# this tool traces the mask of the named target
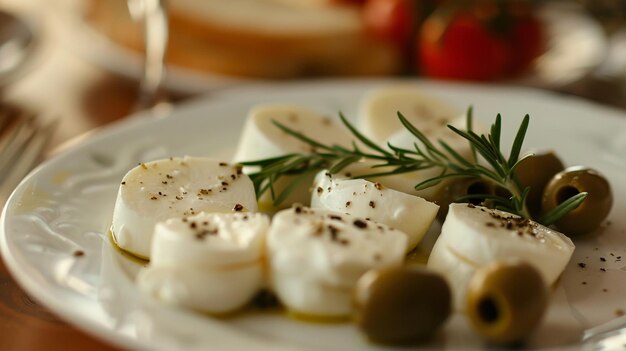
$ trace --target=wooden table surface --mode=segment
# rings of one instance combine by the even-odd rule
[[[0,90],[1,100],[38,113],[43,120],[58,119],[60,123],[51,142],[51,154],[54,148],[86,132],[124,117],[130,113],[135,103],[138,85],[136,81],[113,74],[85,60],[61,42],[58,21],[45,11],[52,1],[44,0],[0,0],[0,8],[32,16],[44,38],[39,44],[38,52],[25,75],[9,86]],[[92,351],[111,351],[120,349],[89,335],[58,318],[31,298],[18,286],[9,273],[4,262],[0,259],[0,350],[23,351],[35,350]]]
[[[17,350],[80,351],[90,350],[95,351],[110,351],[119,349],[90,336],[59,319],[27,295],[14,281],[7,270],[3,262],[0,262],[0,350]]]
[[[60,125],[52,141],[52,145],[58,145],[85,132],[104,125],[127,115],[131,110],[136,98],[137,82],[110,73],[78,56],[57,40],[58,32],[45,10],[49,0],[0,0],[0,8],[7,8],[26,13],[35,13],[41,29],[45,31],[46,40],[42,42],[38,57],[27,74],[16,83],[0,91],[1,99],[41,113],[43,119],[60,118]],[[119,350],[105,342],[97,339],[60,320],[28,296],[12,279],[4,264],[0,260],[0,350]],[[609,95],[603,83],[594,83],[601,85],[575,84],[567,90],[583,95],[593,94],[605,102],[615,102],[623,107],[626,103],[625,98],[606,100],[617,92],[612,88]]]

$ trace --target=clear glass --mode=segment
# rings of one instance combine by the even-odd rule
[[[167,0],[128,0],[128,5],[129,11],[134,20],[143,23],[143,31],[145,55],[144,71],[140,85],[139,100],[138,99],[137,109],[142,109],[151,108],[166,100],[162,87],[166,72],[165,67],[165,57],[169,34],[169,29],[167,5]]]

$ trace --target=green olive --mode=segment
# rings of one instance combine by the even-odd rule
[[[374,342],[389,344],[404,344],[426,340],[438,330],[451,313],[451,295],[449,286],[442,276],[417,265],[369,271],[358,280],[355,292],[356,323],[362,332],[366,334],[368,338]]]
[[[555,175],[545,188],[542,200],[542,213],[547,213],[572,196],[582,192],[587,192],[588,195],[580,206],[570,212],[555,223],[558,228],[565,233],[571,235],[577,235],[587,233],[592,231],[599,227],[602,222],[608,215],[612,206],[613,198],[610,186],[606,178],[596,171],[585,167],[576,166],[568,168],[561,172]]]
[[[496,193],[497,187],[493,183],[486,180],[474,178],[458,178],[450,181],[444,186],[438,194],[436,201],[440,208],[437,217],[442,223],[447,214],[449,205],[464,196],[472,195],[485,194],[492,195]],[[470,202],[476,205],[482,204],[483,199],[471,199]]]
[[[516,175],[521,184],[524,188],[530,186],[530,191],[526,200],[526,204],[532,216],[535,217],[539,215],[541,211],[541,207],[542,195],[545,187],[553,176],[565,168],[561,160],[551,151],[538,152],[532,156],[525,159],[516,167]]]
[[[494,344],[503,346],[516,344],[524,340],[534,329],[540,321],[546,309],[548,300],[548,289],[539,272],[529,264],[515,260],[495,262],[478,269],[468,284],[466,300],[466,309],[467,315],[472,325],[477,332],[488,341]]]

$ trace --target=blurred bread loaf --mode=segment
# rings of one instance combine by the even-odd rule
[[[393,46],[370,38],[365,32],[359,10],[353,7],[333,5],[327,0],[177,0],[169,2],[171,31],[168,52],[168,61],[179,66],[218,74],[273,79],[318,75],[384,75],[397,73],[401,64],[401,54]],[[141,50],[142,44],[139,27],[130,20],[125,0],[90,0],[86,18],[92,25],[118,43],[136,50]]]

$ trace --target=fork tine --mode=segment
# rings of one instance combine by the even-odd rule
[[[10,127],[12,123],[11,122],[17,117],[19,117],[17,112],[16,109],[10,106],[1,106],[0,109],[0,136],[2,136]]]
[[[43,126],[37,125],[33,127],[29,135],[23,141],[19,148],[16,148],[16,152],[11,158],[14,160],[8,169],[0,174],[0,199],[5,199],[17,184],[33,167],[39,160],[44,150],[54,133],[58,124],[58,119]]]
[[[43,126],[39,127],[30,140],[30,142],[24,148],[18,163],[17,161],[13,168],[19,170],[22,168],[21,172],[16,172],[24,175],[38,163],[39,159],[48,143],[52,137],[58,125],[58,120],[55,120]]]
[[[20,117],[15,126],[10,130],[10,134],[4,137],[0,143],[0,175],[6,173],[12,162],[18,155],[19,157],[20,150],[29,140],[36,131],[37,126],[33,126],[35,115],[27,115],[24,117]]]

